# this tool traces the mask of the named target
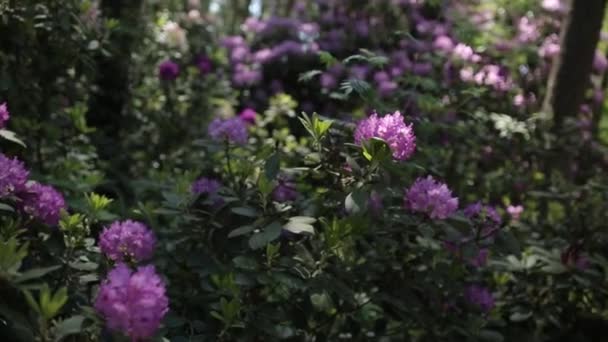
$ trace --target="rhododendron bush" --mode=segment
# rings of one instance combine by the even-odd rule
[[[538,1],[329,0],[293,1],[48,0],[0,1],[0,340],[5,341],[527,341],[599,341],[608,323],[608,177],[608,135],[604,95],[608,65],[602,0]]]

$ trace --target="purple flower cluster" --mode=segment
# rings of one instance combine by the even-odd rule
[[[251,108],[244,108],[239,114],[239,118],[245,122],[251,125],[255,124],[257,116],[257,114],[255,110]]]
[[[405,124],[401,112],[397,112],[380,117],[375,113],[369,117],[359,122],[354,134],[355,141],[358,145],[372,138],[380,138],[387,142],[392,152],[393,158],[400,160],[408,160],[414,152],[416,145],[416,140],[411,123],[410,125]]]
[[[464,215],[468,218],[474,220],[480,220],[488,223],[492,225],[499,225],[502,221],[500,216],[494,207],[484,205],[480,202],[476,202],[467,206],[463,211]]]
[[[471,304],[479,308],[481,311],[486,313],[490,311],[494,308],[495,304],[494,298],[491,292],[485,287],[478,285],[474,284],[467,287],[464,294],[465,299]]]
[[[5,102],[0,104],[0,129],[5,127],[6,123],[9,119],[10,118],[10,114],[7,107],[7,103]]]
[[[40,184],[36,182],[30,182],[20,195],[22,201],[20,205],[23,211],[40,221],[49,225],[55,225],[59,222],[61,211],[67,208],[63,195],[51,186]]]
[[[205,75],[209,73],[213,70],[213,65],[211,59],[205,55],[198,55],[195,61],[195,65],[198,69],[201,75]]]
[[[470,260],[469,259],[469,264],[474,267],[478,268],[483,267],[486,265],[489,254],[489,249],[485,248],[481,248],[480,250],[479,248],[478,254]]]
[[[226,119],[216,118],[208,125],[208,133],[211,138],[215,140],[226,141],[242,145],[247,143],[248,137],[248,130],[245,122],[236,116],[235,118]]]
[[[383,201],[381,196],[378,192],[374,191],[372,191],[368,200],[368,208],[372,215],[377,216],[381,215],[382,212],[384,208]]]
[[[179,75],[180,71],[180,69],[179,65],[171,60],[167,60],[162,62],[159,66],[158,70],[158,74],[160,79],[166,81],[172,81],[176,79]]]
[[[214,195],[218,192],[221,187],[221,183],[217,180],[203,177],[197,180],[192,184],[191,188],[191,192],[196,195],[205,194],[210,195]]]
[[[124,221],[117,221],[104,229],[99,238],[99,246],[102,252],[110,259],[118,262],[123,261],[135,261],[137,262],[149,259],[153,256],[156,240],[152,231],[142,223],[130,220]]]
[[[24,190],[29,174],[22,162],[15,158],[10,158],[0,153],[0,198],[9,196]]]
[[[452,193],[445,184],[437,181],[430,175],[426,178],[418,178],[410,188],[406,190],[404,201],[406,208],[415,212],[420,212],[428,214],[431,219],[445,219],[454,214],[458,207],[458,198],[452,197]]]
[[[67,208],[63,195],[51,186],[45,185],[35,182],[28,183],[29,172],[23,163],[16,158],[9,158],[0,152],[0,198],[12,196],[16,196],[18,200],[17,206],[21,211],[46,224],[51,225],[55,225],[59,222],[61,211]]]
[[[165,285],[161,278],[157,275],[154,266],[147,266],[139,267],[136,272],[132,272],[126,265],[121,263],[116,266],[107,276],[101,285],[94,304],[95,308],[106,320],[108,327],[112,330],[121,332],[130,337],[133,342],[151,338],[155,333],[168,310],[169,301],[166,295]]]
[[[297,192],[295,183],[287,180],[279,180],[279,182],[272,192],[272,196],[273,200],[280,203],[293,201],[297,198],[298,192]]]
[[[518,221],[520,218],[524,210],[524,208],[522,205],[518,205],[512,206],[514,205],[509,205],[506,209],[507,212],[510,216],[513,221]]]

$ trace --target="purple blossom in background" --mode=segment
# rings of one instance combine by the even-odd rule
[[[552,59],[554,57],[559,54],[560,50],[559,40],[559,36],[557,34],[553,34],[547,37],[546,37],[538,51],[540,57],[548,59]]]
[[[110,259],[118,262],[123,261],[134,261],[138,262],[150,259],[153,255],[156,243],[156,239],[152,231],[142,223],[130,220],[124,221],[117,221],[113,223],[108,227],[103,230],[99,237],[99,246],[102,252]]]
[[[479,85],[485,85],[491,87],[497,91],[506,91],[510,89],[513,85],[511,80],[507,76],[506,70],[497,65],[486,65],[473,76],[473,81]],[[461,78],[463,78],[462,71],[461,69]]]
[[[567,267],[572,267],[576,268],[580,270],[586,270],[589,266],[589,261],[588,257],[581,253],[580,245],[571,245],[566,250],[561,253],[560,258],[563,265]]]
[[[1,153],[0,154],[0,198],[8,196],[24,190],[29,174],[23,163],[16,158],[10,158]]]
[[[221,43],[223,47],[227,48],[228,49],[233,49],[237,47],[246,45],[246,42],[244,38],[240,36],[230,36],[223,38]]]
[[[297,192],[295,183],[285,180],[279,180],[278,184],[272,192],[272,196],[273,200],[280,203],[294,201],[297,197],[298,193]]]
[[[114,331],[118,331],[130,337],[132,341],[140,341],[149,339],[155,334],[168,310],[169,301],[166,295],[165,284],[157,274],[153,265],[140,267],[133,273],[126,265],[121,263],[108,273],[107,278],[102,282],[94,304],[95,309],[105,318],[108,328]]]
[[[8,110],[7,103],[5,102],[0,104],[0,129],[5,127],[6,126],[6,122],[9,120],[10,116],[10,114]]]
[[[489,250],[486,248],[481,248],[476,256],[470,260],[469,259],[469,264],[474,267],[478,268],[483,267],[487,264],[487,260],[489,255]]]
[[[249,32],[258,33],[264,30],[266,26],[265,22],[255,17],[248,17],[245,21],[241,27],[242,31]]]
[[[324,72],[320,77],[320,82],[321,86],[325,89],[332,89],[336,87],[337,85],[337,80],[334,75],[328,72]]]
[[[317,23],[311,22],[309,23],[301,23],[298,28],[299,32],[303,34],[308,37],[314,37],[318,35],[319,33],[319,26]]]
[[[412,63],[408,56],[406,52],[402,51],[397,51],[391,55],[391,63],[393,67],[398,67],[405,71],[411,69],[412,65]]]
[[[405,207],[410,210],[428,214],[431,219],[445,219],[454,214],[458,207],[458,198],[452,197],[452,193],[447,186],[443,183],[437,181],[431,176],[424,178],[418,178],[410,188],[406,190],[404,201]]]
[[[358,79],[362,79],[362,80],[366,78],[370,71],[370,67],[363,65],[355,65],[349,69],[349,73],[352,78]]]
[[[232,50],[230,54],[230,59],[232,63],[241,63],[245,62],[250,58],[251,54],[249,47],[245,46],[238,46],[233,49]]]
[[[159,65],[158,74],[159,72],[159,78],[162,80],[166,81],[170,81],[175,80],[178,76],[180,72],[180,68],[178,64],[170,60],[166,60]]]
[[[470,67],[466,67],[462,69],[461,69],[459,73],[460,79],[465,82],[472,82],[474,79],[474,70]]]
[[[444,35],[439,35],[441,36],[436,37],[433,43],[433,47],[438,50],[448,53],[452,51],[454,48],[454,44],[453,40],[449,37]]]
[[[375,82],[379,84],[381,83],[390,81],[390,77],[389,74],[383,71],[379,71],[381,72],[376,72],[373,77]]]
[[[394,93],[398,88],[398,84],[392,81],[387,81],[379,83],[378,88],[378,92],[381,97],[388,97]]]
[[[519,42],[524,43],[528,43],[534,41],[540,37],[540,33],[537,25],[533,20],[528,17],[521,17],[518,23],[518,34],[517,38]]]
[[[256,119],[257,115],[256,111],[250,108],[245,108],[238,114],[239,118],[248,124],[252,125],[255,124]]]
[[[506,209],[507,212],[510,216],[512,220],[517,221],[521,218],[520,217],[524,210],[523,206],[519,205],[513,206],[514,205],[509,205]]]
[[[526,103],[524,95],[520,93],[517,93],[513,99],[513,105],[516,107],[520,108],[524,107]]]
[[[417,75],[422,76],[429,75],[432,71],[433,68],[431,63],[415,63],[412,68],[413,73]]]
[[[405,72],[404,68],[400,66],[394,65],[389,68],[390,75],[393,77],[398,77],[402,76]]]
[[[490,311],[494,308],[495,304],[493,296],[491,292],[485,287],[478,285],[469,285],[465,290],[464,298],[471,304],[478,307],[482,311],[486,313]]]
[[[234,73],[232,77],[232,80],[235,86],[250,86],[259,83],[262,79],[262,75],[261,71],[257,68],[243,64],[237,64],[234,69]]]
[[[412,124],[406,125],[400,111],[380,117],[375,113],[366,119],[361,120],[358,124],[354,134],[355,143],[360,144],[374,137],[382,139],[388,144],[392,152],[393,158],[399,160],[408,160],[415,151],[416,143],[416,139],[413,131]]]
[[[468,218],[474,220],[482,220],[485,222],[489,222],[498,225],[502,222],[501,218],[497,211],[492,206],[484,205],[480,202],[476,202],[467,206],[463,211],[464,215]]]
[[[60,218],[60,214],[62,210],[66,209],[66,204],[62,194],[51,186],[41,184],[34,182],[26,185],[24,191],[19,194],[22,200],[21,207],[24,212],[44,223],[53,226],[58,224]]]
[[[272,61],[275,57],[275,55],[272,49],[268,48],[264,48],[255,52],[253,55],[253,61],[257,63],[265,64]]]
[[[370,211],[373,215],[377,216],[381,215],[382,212],[384,208],[382,198],[378,192],[374,191],[372,191],[368,200],[368,207]]]
[[[462,43],[459,43],[454,47],[453,52],[453,56],[458,59],[465,61],[475,62],[479,62],[480,58],[480,56],[474,53],[473,49],[469,46]]]
[[[543,0],[542,3],[542,8],[548,11],[555,12],[560,12],[564,10],[564,6],[562,5],[561,0]]]
[[[225,119],[216,118],[208,125],[208,133],[211,138],[215,140],[229,141],[230,142],[242,145],[246,143],[248,139],[248,130],[245,122],[236,116],[235,118]]]
[[[192,184],[191,188],[191,192],[196,195],[205,194],[209,195],[213,195],[217,194],[221,187],[221,183],[214,179],[204,177],[197,180]]]
[[[604,54],[603,55],[601,51],[596,51],[594,56],[593,63],[593,70],[599,74],[601,74],[605,72],[608,67],[608,60]]]
[[[600,106],[603,103],[604,99],[604,91],[601,89],[595,89],[593,93],[593,101],[596,106]]]
[[[200,55],[195,59],[195,64],[199,71],[202,75],[206,75],[212,71],[213,67],[212,61],[205,55]]]
[[[354,27],[356,34],[361,37],[368,37],[370,32],[370,28],[368,23],[364,20],[359,20],[355,22]]]

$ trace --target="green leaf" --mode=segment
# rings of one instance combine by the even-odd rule
[[[64,320],[57,324],[55,331],[55,342],[58,342],[62,340],[66,337],[70,335],[76,334],[81,332],[82,327],[85,317],[80,315],[76,315]]]
[[[46,318],[50,320],[58,314],[61,309],[67,302],[68,298],[68,294],[67,287],[63,287],[58,290],[55,293],[51,298],[50,302],[45,306],[41,305],[41,309],[42,309]]]
[[[24,148],[27,147],[25,143],[23,141],[16,137],[16,135],[14,132],[4,129],[0,129],[0,137],[4,138],[5,139],[18,144],[24,147]]]
[[[338,60],[332,55],[328,52],[324,51],[320,51],[318,54],[322,63],[328,68],[332,66],[337,63],[338,63]]]
[[[275,151],[266,161],[264,170],[266,176],[268,180],[272,180],[275,179],[280,169],[280,162],[279,153]]]
[[[255,234],[251,237],[249,241],[249,245],[251,249],[259,249],[265,246],[269,243],[277,239],[280,235],[282,227],[278,222],[274,222],[264,228],[261,232]]]
[[[306,82],[311,80],[316,76],[321,74],[323,73],[319,70],[312,70],[300,74],[298,78],[298,82]]]
[[[41,310],[39,305],[38,304],[38,303],[34,298],[29,290],[25,290],[23,291],[24,297],[25,297],[27,302],[32,309],[39,314],[41,314]]]
[[[359,214],[365,210],[368,196],[365,192],[359,190],[355,190],[348,195],[345,200],[345,207],[346,211],[350,214]]]
[[[485,341],[496,342],[500,342],[504,341],[504,337],[498,332],[490,330],[481,330],[478,336],[479,336],[481,340]]]
[[[37,268],[31,269],[23,273],[15,279],[16,284],[17,283],[21,283],[30,280],[39,278],[43,276],[60,268],[62,266],[58,265],[54,265],[56,266],[52,266],[43,268]]]
[[[72,268],[83,271],[93,271],[97,269],[99,265],[97,263],[91,262],[73,262],[68,265]]]
[[[295,234],[304,234],[302,233],[310,234],[315,234],[314,227],[311,225],[316,222],[315,218],[303,216],[297,216],[295,217],[291,217],[288,222],[284,225],[283,229]]]
[[[2,203],[0,203],[0,210],[4,211],[13,212],[14,212],[14,208],[9,205]]]
[[[514,322],[521,322],[526,320],[532,316],[532,311],[524,313],[520,312],[515,312],[510,315],[509,319]]]
[[[247,225],[240,227],[233,230],[228,234],[228,238],[232,238],[247,234],[253,231],[257,227],[250,225]]]
[[[254,271],[258,268],[258,265],[255,259],[243,256],[237,256],[232,260],[235,266],[241,269],[247,270]]]
[[[322,120],[317,113],[313,113],[312,120],[314,133],[317,140],[321,140],[325,135],[331,126],[332,126],[333,122],[332,120]]]
[[[257,217],[258,215],[257,211],[254,209],[250,207],[237,207],[231,209],[232,212],[238,215],[248,217]]]

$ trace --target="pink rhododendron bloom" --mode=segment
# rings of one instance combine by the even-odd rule
[[[426,213],[431,219],[445,219],[454,214],[458,207],[458,198],[452,197],[452,193],[447,186],[443,183],[437,181],[431,176],[424,178],[418,178],[410,188],[406,190],[404,201],[405,207],[412,211]]]
[[[487,313],[493,309],[495,305],[495,302],[492,293],[486,288],[482,286],[478,285],[469,285],[465,290],[465,299],[471,304],[477,307],[482,311]]]
[[[107,278],[102,282],[94,304],[95,308],[105,320],[109,329],[121,332],[135,341],[142,341],[151,338],[157,331],[163,318],[168,311],[169,301],[166,294],[165,284],[156,273],[154,266],[143,266],[132,272],[127,265],[121,263],[108,273]]]
[[[142,223],[130,220],[114,222],[103,230],[99,237],[99,246],[102,252],[110,259],[116,261],[143,261],[149,259],[153,256],[154,250],[156,243],[156,239],[152,231]]]
[[[523,206],[519,205],[513,206],[514,205],[509,205],[506,209],[507,213],[511,216],[511,219],[515,221],[519,220],[524,209]]]
[[[10,158],[1,153],[0,154],[0,198],[2,198],[19,192],[25,189],[26,184],[29,174],[23,163],[16,158]]]
[[[209,124],[208,131],[209,136],[213,139],[227,141],[242,145],[246,143],[248,138],[248,134],[247,127],[244,121],[237,117],[233,118],[225,119],[216,118]]]
[[[10,118],[10,114],[8,110],[7,103],[5,102],[0,104],[0,129],[5,127],[6,123],[9,119]]]
[[[62,210],[66,209],[66,204],[62,194],[51,186],[40,184],[36,182],[33,182],[26,185],[25,189],[19,195],[21,199],[21,207],[24,212],[44,223],[52,226],[57,225],[60,219],[60,215]]]
[[[380,138],[387,142],[392,152],[393,158],[399,160],[406,160],[410,158],[414,151],[416,146],[416,141],[412,126],[405,123],[401,114],[398,110],[397,112],[380,117],[375,113],[366,119],[359,122],[354,134],[355,141],[358,145],[372,138]]]

